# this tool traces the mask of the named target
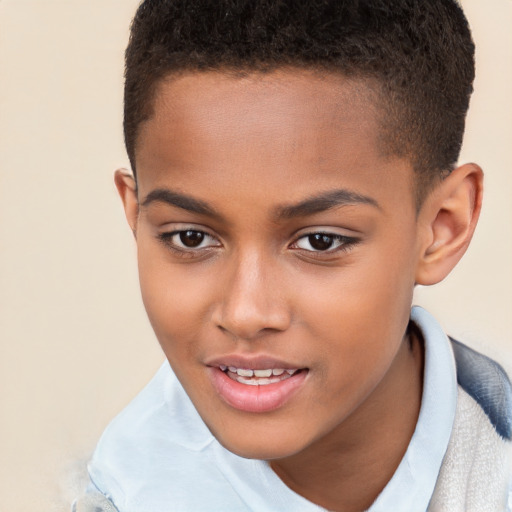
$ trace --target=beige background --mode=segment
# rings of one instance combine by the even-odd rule
[[[129,22],[137,0],[0,0],[0,473],[0,510],[14,512],[67,510],[87,458],[107,422],[148,380],[162,360],[139,298],[134,247],[112,184],[112,170],[128,164],[122,142],[122,60]],[[432,310],[450,332],[512,366],[512,148],[512,2],[508,0],[467,0],[463,2],[477,41],[477,78],[462,160],[478,161],[486,172],[486,198],[482,219],[472,247],[454,274],[443,285],[418,291],[417,301]]]

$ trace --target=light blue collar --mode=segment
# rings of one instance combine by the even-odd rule
[[[425,512],[433,492],[449,441],[455,416],[457,396],[457,387],[455,361],[449,340],[435,319],[426,311],[419,307],[412,307],[411,318],[423,335],[425,350],[424,383],[421,408],[416,428],[406,452],[395,474],[367,512]],[[284,510],[300,510],[306,512],[312,512],[324,510],[298,495],[285,486],[268,464],[262,461],[248,461],[228,452],[217,443],[213,443],[209,448],[215,453],[214,459],[222,461],[219,468],[229,480],[237,492],[248,504],[252,510],[268,510],[268,494],[273,493],[272,501]]]
[[[413,307],[410,318],[422,332],[425,343],[424,385],[420,413],[416,428],[406,453],[393,477],[369,510],[369,512],[411,512],[427,510],[449,441],[455,416],[457,397],[457,386],[455,361],[449,340],[435,319],[426,311],[419,307]]]
[[[166,362],[151,382],[111,424],[104,433],[89,467],[91,480],[96,488],[110,497],[120,512],[167,512],[171,510],[247,511],[296,510],[303,512],[316,512],[324,510],[295,493],[282,482],[266,462],[241,458],[223,448],[210,433]],[[449,340],[433,317],[421,308],[414,307],[411,314],[412,320],[422,332],[425,343],[424,385],[421,408],[417,426],[405,455],[394,475],[368,512],[426,512],[449,441],[455,414],[457,391],[455,364]]]

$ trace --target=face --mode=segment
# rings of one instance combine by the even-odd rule
[[[418,250],[412,169],[407,161],[387,156],[380,151],[378,116],[365,85],[332,74],[320,78],[300,70],[281,70],[267,74],[236,77],[214,72],[184,74],[161,83],[156,95],[153,117],[142,126],[136,151],[138,211],[128,216],[136,235],[141,286],[144,303],[155,333],[172,367],[209,429],[226,448],[242,456],[263,459],[277,459],[297,454],[325,438],[345,435],[354,416],[371,413],[368,403],[385,389],[388,378],[395,372],[409,316]]]

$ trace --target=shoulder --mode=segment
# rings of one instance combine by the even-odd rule
[[[455,362],[458,387],[456,411],[449,444],[446,451],[432,498],[428,510],[475,510],[488,511],[505,510],[508,493],[511,482],[512,454],[511,434],[512,428],[512,387],[506,371],[496,362],[450,337]]]
[[[228,510],[229,502],[237,504],[239,500],[221,471],[212,450],[215,440],[197,412],[166,361],[152,380],[126,408],[112,421],[103,434],[88,467],[94,497],[84,497],[85,503],[78,500],[77,504],[83,507],[94,499],[101,500],[96,491],[109,499],[97,508],[103,512],[135,510],[139,512],[153,512],[157,510]],[[91,508],[83,508],[83,512],[98,512],[91,504]],[[105,508],[109,502],[117,508]],[[78,507],[75,512],[82,512]]]
[[[457,368],[457,380],[459,385],[468,395],[472,397],[484,412],[499,435],[504,439],[512,440],[512,385],[504,369],[497,362],[454,339],[450,338]]]
[[[113,504],[110,500],[101,493],[96,491],[97,492],[89,492],[74,502],[72,508],[72,512],[118,512],[118,510]]]

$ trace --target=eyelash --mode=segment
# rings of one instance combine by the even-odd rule
[[[316,231],[314,232],[304,234],[297,238],[296,241],[292,243],[290,247],[295,250],[301,250],[308,254],[308,256],[319,258],[329,255],[337,254],[339,252],[347,252],[355,246],[360,240],[355,237],[351,237],[334,233],[322,231]],[[330,247],[325,250],[311,250],[297,247],[299,241],[304,240],[308,240],[309,245],[311,246],[311,242],[310,237],[320,236],[328,238],[331,244],[335,244],[338,242],[337,246],[333,248]]]
[[[220,242],[214,245],[210,245],[206,247],[198,247],[196,248],[183,246],[181,247],[176,244],[172,239],[186,233],[193,233],[197,235],[201,235],[204,238],[198,244],[202,244],[205,238],[207,237],[213,240],[217,240],[215,237],[204,231],[197,229],[183,229],[181,230],[177,230],[170,232],[165,232],[158,235],[158,239],[165,244],[166,247],[176,252],[179,256],[186,257],[195,257],[199,251],[203,251],[220,246]]]
[[[289,247],[294,250],[301,251],[311,257],[320,258],[340,252],[347,252],[355,246],[360,241],[358,238],[322,231],[313,231],[315,232],[306,233],[297,238]],[[158,235],[158,239],[165,244],[166,247],[174,251],[181,257],[197,257],[199,253],[205,254],[205,251],[221,246],[220,242],[212,235],[199,229],[183,229],[170,232],[165,232]],[[298,246],[299,241],[303,240],[307,240],[312,248],[310,237],[320,236],[328,238],[331,244],[340,243],[334,248],[329,247],[324,250],[311,250]],[[203,237],[196,248],[193,247],[179,246],[173,240],[174,237],[180,236],[188,232],[195,235],[199,235]],[[205,247],[200,247],[206,237],[218,243],[209,245]]]

